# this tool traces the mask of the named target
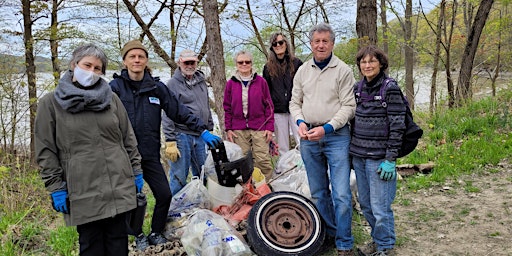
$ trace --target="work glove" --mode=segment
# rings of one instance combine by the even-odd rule
[[[206,129],[203,133],[202,131],[201,137],[210,148],[215,149],[221,141],[222,141],[220,137],[217,136],[212,134],[207,130]]]
[[[177,142],[175,141],[170,141],[165,143],[166,147],[165,150],[165,154],[166,158],[173,162],[176,162],[181,155],[179,150],[177,147]]]
[[[380,178],[387,181],[390,180],[394,180],[396,177],[396,165],[395,161],[390,161],[386,160],[380,164],[378,169],[377,172],[378,173],[380,174]]]
[[[142,173],[140,174],[135,175],[135,180],[136,192],[139,193],[142,191],[142,188],[144,184],[143,175]]]
[[[68,194],[67,190],[60,190],[58,191],[52,192],[51,195],[53,203],[53,207],[57,212],[61,212],[67,214],[69,213],[67,205],[67,200]]]

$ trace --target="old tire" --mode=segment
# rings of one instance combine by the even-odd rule
[[[286,256],[287,255],[306,255],[311,256],[320,249],[325,237],[325,228],[321,218],[313,203],[309,200],[301,195],[291,192],[281,191],[268,194],[263,197],[254,204],[250,212],[248,219],[247,237],[253,251],[258,255]]]

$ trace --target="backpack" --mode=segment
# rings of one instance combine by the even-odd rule
[[[421,138],[423,134],[423,130],[414,122],[411,110],[410,111],[409,102],[400,89],[401,96],[406,107],[405,125],[406,127],[402,139],[402,144],[398,154],[397,158],[403,157],[407,155],[413,151],[416,147],[420,138]],[[387,104],[385,100],[386,92],[390,83],[395,79],[387,77],[383,82],[380,90],[379,95],[374,96],[373,100],[380,101],[383,108],[387,108]],[[356,96],[357,103],[361,102],[366,99],[361,99],[361,94],[364,83],[364,78],[358,82],[357,87],[358,85]],[[387,125],[385,129],[389,129]]]

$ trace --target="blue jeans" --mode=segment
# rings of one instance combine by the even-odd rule
[[[200,136],[189,135],[184,133],[178,133],[176,137],[178,150],[180,151],[180,156],[176,162],[168,161],[170,167],[169,171],[170,181],[169,185],[173,196],[181,190],[187,183],[188,172],[191,167],[193,176],[199,176],[207,156],[206,151],[206,144]]]
[[[370,159],[353,156],[353,166],[355,171],[360,205],[363,213],[371,228],[371,236],[379,250],[393,248],[396,242],[394,223],[394,217],[391,205],[394,200],[396,193],[396,179],[387,181],[382,180],[377,172],[379,166],[385,159]]]
[[[349,149],[350,139],[349,128],[347,125],[329,134],[327,134],[319,141],[300,140],[300,151],[306,170],[312,199],[326,224],[328,235],[336,238],[336,245],[339,250],[347,250],[352,248],[354,240],[351,230],[352,212],[350,182],[350,172]]]

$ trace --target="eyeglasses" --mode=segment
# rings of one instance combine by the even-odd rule
[[[284,44],[286,42],[283,40],[279,40],[281,41],[276,41],[272,43],[272,46],[275,47],[279,44],[280,46]]]
[[[196,63],[196,61],[187,61],[183,62],[184,65],[188,65],[189,66],[197,64]]]
[[[378,60],[374,59],[373,59],[369,61],[360,61],[360,65],[371,64],[369,65],[374,65],[374,64],[379,62]]]
[[[237,61],[237,64],[241,65],[245,65],[243,64],[248,65],[249,65],[253,62],[249,60],[245,60],[247,61]]]

